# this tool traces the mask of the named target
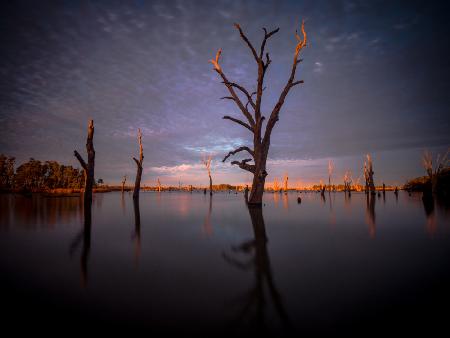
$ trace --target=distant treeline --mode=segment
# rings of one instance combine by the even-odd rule
[[[53,189],[79,189],[83,187],[84,181],[84,176],[83,171],[71,166],[62,165],[55,161],[48,161],[42,162],[32,158],[27,162],[20,165],[14,171],[15,163],[15,158],[0,154],[0,191],[43,191]]]

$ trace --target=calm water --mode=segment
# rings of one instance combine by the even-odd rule
[[[349,198],[342,193],[325,194],[325,200],[317,193],[302,193],[302,204],[297,203],[297,192],[286,195],[266,193],[264,208],[248,210],[241,194],[217,193],[211,198],[200,193],[141,193],[139,206],[133,204],[131,194],[110,193],[94,195],[91,225],[84,217],[80,198],[53,198],[0,195],[0,263],[2,286],[2,308],[21,309],[2,315],[3,326],[19,316],[24,324],[33,323],[46,327],[83,328],[94,325],[100,328],[144,328],[151,331],[222,334],[257,332],[278,334],[283,333],[363,332],[383,331],[388,325],[403,332],[407,330],[443,328],[450,315],[450,211],[437,202],[424,204],[420,194],[399,193],[398,198],[392,192],[367,200],[364,193],[355,193]]]

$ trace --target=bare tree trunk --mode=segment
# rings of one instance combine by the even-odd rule
[[[86,143],[86,147],[88,158],[88,163],[85,162],[79,153],[75,149],[74,154],[80,163],[83,169],[85,178],[84,197],[84,205],[85,209],[91,206],[92,202],[92,192],[94,181],[95,154],[93,143],[94,129],[94,124],[93,120],[90,120],[88,126],[88,134]]]
[[[143,156],[142,136],[141,131],[142,130],[138,129],[138,139],[140,151],[139,154],[139,160],[133,157],[133,159],[135,162],[137,166],[137,171],[133,195],[133,199],[138,199],[139,197],[140,185],[143,167],[142,166],[144,155]]]
[[[124,189],[126,181],[126,176],[124,176],[122,182],[121,191],[123,194],[124,190]]]
[[[251,204],[255,204],[257,205],[262,204],[262,199],[264,191],[265,181],[267,174],[266,170],[265,169],[266,163],[266,159],[261,159],[259,162],[258,160],[259,166],[257,165],[260,174],[254,174],[250,196],[248,203]]]

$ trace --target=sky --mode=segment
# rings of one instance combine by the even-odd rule
[[[375,184],[403,184],[408,178],[424,175],[420,157],[425,149],[444,154],[450,145],[450,81],[448,4],[433,1],[170,1],[18,1],[0,5],[0,153],[16,157],[18,164],[29,159],[52,160],[80,167],[72,152],[76,149],[84,155],[88,119],[93,118],[95,123],[96,176],[111,184],[118,183],[124,174],[133,183],[136,169],[132,156],[138,156],[137,129],[141,128],[143,134],[144,162],[143,184],[154,185],[159,177],[163,185],[207,185],[208,176],[201,162],[203,156],[212,155],[212,174],[214,183],[250,183],[251,174],[220,160],[231,150],[242,145],[251,145],[252,137],[247,129],[221,118],[225,115],[241,118],[239,109],[231,101],[219,99],[228,93],[209,61],[222,48],[221,66],[229,79],[253,91],[256,85],[257,65],[233,25],[237,21],[255,46],[259,46],[263,37],[262,27],[272,30],[279,27],[280,31],[269,40],[266,50],[270,52],[272,62],[266,75],[262,111],[268,117],[288,78],[296,43],[294,32],[304,18],[309,41],[301,56],[303,60],[297,72],[297,79],[305,82],[290,91],[272,135],[268,163],[268,183],[288,172],[290,185],[305,185],[328,180],[328,160],[334,161],[333,182],[342,182],[344,173],[351,169],[354,179],[361,176],[365,153],[373,154]]]

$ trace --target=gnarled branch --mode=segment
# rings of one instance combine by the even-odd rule
[[[234,25],[239,31],[241,38],[245,41],[252,53],[257,63],[259,63],[259,60],[255,49],[242,30],[239,24],[235,23]]]
[[[252,127],[256,124],[252,116],[249,112],[244,106],[233,88],[234,87],[239,88],[240,90],[244,89],[244,93],[247,92],[246,96],[249,96],[247,91],[241,86],[237,87],[237,84],[236,84],[229,82],[222,70],[218,64],[218,62],[212,62],[215,60],[209,60],[215,65],[215,69],[222,78],[225,85],[229,91],[234,100],[240,109],[241,111],[247,119]],[[220,53],[217,54],[220,56]]]
[[[254,131],[252,127],[246,123],[236,118],[235,118],[228,116],[224,116],[223,119],[227,119],[239,124],[243,126],[249,130],[253,133]]]
[[[296,30],[295,35],[298,42],[296,46],[291,72],[290,76],[271,114],[267,123],[267,124],[263,140],[263,144],[269,142],[271,132],[274,126],[278,120],[278,116],[279,112],[290,89],[294,86],[303,82],[302,80],[294,82],[296,71],[297,66],[300,61],[298,58],[300,52],[306,45],[307,41],[307,37],[306,32],[304,26],[304,21],[302,21],[301,30],[303,35],[303,39],[301,39]]]
[[[246,170],[250,172],[255,173],[256,169],[256,167],[257,166],[248,164],[246,163],[252,161],[252,159],[245,159],[241,161],[232,161],[231,164],[233,165],[237,165],[242,169]]]
[[[279,30],[279,28],[278,28],[274,30],[269,33],[267,33],[267,29],[265,28],[263,28],[265,35],[264,39],[261,45],[259,58],[262,59],[263,55],[264,55],[264,51],[267,40],[273,35],[276,34]]]
[[[229,152],[224,158],[222,161],[223,162],[225,162],[230,156],[234,155],[239,152],[243,151],[247,151],[253,158],[254,156],[254,152],[250,148],[246,146],[243,146]]]
[[[255,104],[252,99],[252,96],[257,93],[255,92],[249,95],[249,92],[242,86],[236,83],[230,82],[229,81],[229,85],[238,89],[247,97],[248,101],[248,102],[246,105],[246,110],[249,102],[252,106],[254,110],[255,108]],[[228,83],[223,82],[226,86],[227,84]]]

